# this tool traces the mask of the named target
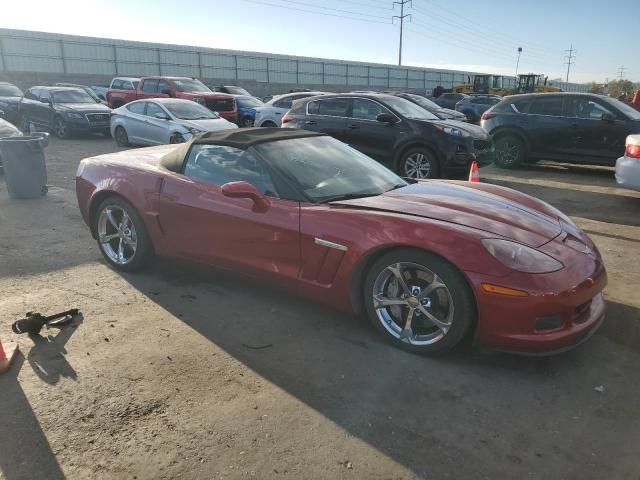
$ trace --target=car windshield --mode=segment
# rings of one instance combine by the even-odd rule
[[[413,102],[426,109],[430,111],[435,110],[439,110],[442,108],[432,101],[418,95],[409,94],[408,96]]]
[[[224,88],[228,93],[236,95],[251,96],[251,95],[248,91],[241,87],[233,86],[225,86]]]
[[[393,109],[402,116],[406,118],[418,120],[439,120],[439,117],[410,101],[403,98],[389,96],[384,98],[384,103]]]
[[[280,174],[298,187],[309,200],[317,203],[366,196],[374,196],[407,184],[404,180],[377,162],[332,137],[318,137],[284,140],[262,144],[254,147],[263,158]]]
[[[185,92],[210,92],[212,91],[201,82],[195,79],[174,79],[173,81],[178,91]]]
[[[624,115],[633,120],[640,120],[640,111],[636,110],[632,107],[625,103],[617,99],[611,98],[607,98],[606,101],[622,112]]]
[[[95,100],[84,91],[82,90],[60,90],[52,93],[52,101],[55,103],[96,103]]]
[[[210,110],[199,104],[188,100],[183,101],[167,102],[163,103],[163,105],[174,117],[185,120],[193,120],[216,119],[220,117]]]
[[[0,96],[9,97],[19,97],[23,96],[23,92],[17,87],[11,84],[0,84]]]
[[[240,108],[253,108],[260,107],[264,105],[264,103],[255,97],[242,95],[235,98],[237,103]]]

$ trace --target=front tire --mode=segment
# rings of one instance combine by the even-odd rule
[[[398,172],[401,176],[416,179],[420,179],[439,178],[440,172],[438,161],[435,155],[428,149],[419,147],[411,149],[403,153],[398,165]]]
[[[184,143],[185,141],[184,137],[179,133],[175,133],[171,135],[169,141],[170,144],[175,144]]]
[[[120,197],[113,196],[104,200],[97,209],[93,222],[99,248],[104,257],[111,266],[121,271],[139,271],[146,265],[153,255],[153,250],[150,238],[143,222],[134,207]]]
[[[275,122],[268,120],[261,124],[261,127],[277,127],[277,125]]]
[[[114,133],[115,135],[115,139],[118,146],[123,147],[127,147],[131,144],[129,144],[128,135],[126,131],[123,126],[117,126]]]
[[[411,249],[398,249],[384,255],[373,264],[366,275],[363,294],[367,315],[378,331],[394,345],[409,351],[422,354],[436,354],[448,351],[459,345],[470,332],[475,323],[477,315],[473,293],[462,273],[454,266],[441,258],[429,252]]]
[[[504,135],[499,137],[495,142],[495,147],[494,160],[495,164],[502,168],[516,168],[526,161],[526,150],[524,142],[514,135]]]
[[[63,139],[68,138],[69,132],[68,127],[65,121],[60,117],[55,117],[53,123],[53,132],[58,138]]]

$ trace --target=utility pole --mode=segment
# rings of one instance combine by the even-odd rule
[[[618,69],[619,80],[623,80],[625,69],[624,65],[620,66],[619,71]]]
[[[402,0],[398,1],[393,1],[393,8],[395,8],[395,4],[400,5],[400,16],[392,16],[392,21],[396,18],[400,20],[400,27],[399,50],[399,56],[398,65],[401,66],[402,64],[402,54],[403,32],[403,27],[404,19],[411,16],[411,14],[404,14],[404,8],[405,4],[411,4],[412,0]]]
[[[569,80],[569,74],[571,65],[576,63],[571,59],[575,59],[575,53],[577,53],[577,51],[573,49],[573,48],[572,44],[569,50],[565,50],[565,52],[568,52],[568,56],[564,56],[566,57],[564,58],[568,60],[564,63],[567,65],[566,82],[567,84]]]
[[[517,59],[515,75],[517,79],[518,74],[520,57],[522,50],[523,50],[522,47],[518,47],[517,50]]]

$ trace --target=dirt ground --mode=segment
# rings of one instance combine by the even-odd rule
[[[537,195],[567,213],[592,236],[604,256],[609,273],[607,321],[599,333],[577,349],[552,358],[531,358],[469,348],[441,358],[423,358],[387,346],[364,319],[343,315],[272,290],[211,271],[161,262],[145,274],[121,275],[106,266],[78,211],[74,191],[74,172],[82,157],[116,150],[114,141],[98,137],[62,141],[53,139],[47,150],[50,193],[42,199],[12,202],[0,178],[0,339],[18,341],[22,353],[10,372],[0,377],[0,479],[234,479],[238,478],[345,479],[640,479],[640,368],[640,194],[616,188],[611,169],[539,165],[516,171],[503,171],[490,167],[481,169],[482,179]],[[46,329],[36,338],[11,333],[10,323],[28,311],[51,312],[78,307],[84,314],[73,326]]]

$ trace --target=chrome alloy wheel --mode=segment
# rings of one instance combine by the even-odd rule
[[[64,138],[67,134],[67,127],[64,121],[60,118],[56,118],[56,119],[54,123],[54,132],[56,136],[60,138]]]
[[[443,338],[453,325],[454,308],[453,299],[448,288],[436,274],[422,265],[406,262],[391,264],[379,273],[374,283],[372,295],[373,305],[378,319],[386,330],[394,337],[409,344],[418,346],[434,344]]]
[[[431,171],[431,165],[429,160],[423,153],[415,152],[406,158],[404,166],[405,173],[407,177],[421,179],[429,178]]]
[[[115,263],[119,265],[127,265],[135,256],[138,244],[137,234],[132,220],[124,209],[118,206],[112,205],[103,209],[100,214],[97,225],[100,245],[107,257]]]

